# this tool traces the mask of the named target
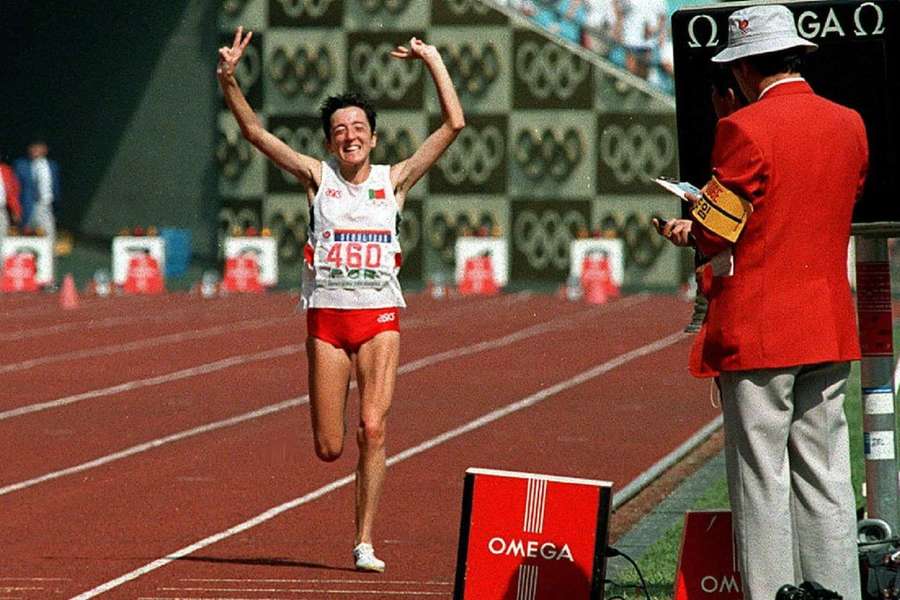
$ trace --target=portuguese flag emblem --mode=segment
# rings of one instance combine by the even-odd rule
[[[368,191],[370,200],[385,200],[386,198],[385,190],[382,188],[380,189],[369,189]]]

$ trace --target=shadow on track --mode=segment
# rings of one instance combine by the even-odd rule
[[[221,564],[229,564],[253,566],[263,566],[297,568],[316,569],[357,573],[355,569],[294,560],[292,559],[277,557],[266,557],[252,558],[232,557],[234,558],[222,557],[198,556],[194,555],[179,558],[175,561],[216,563]]]

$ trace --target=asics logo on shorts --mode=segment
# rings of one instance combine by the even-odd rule
[[[377,323],[383,324],[384,323],[392,322],[396,320],[396,313],[381,313],[377,318]]]

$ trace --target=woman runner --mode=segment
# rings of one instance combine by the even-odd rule
[[[353,555],[358,570],[383,572],[386,564],[376,557],[372,543],[373,523],[386,471],[385,435],[387,414],[391,405],[399,358],[399,309],[405,306],[397,277],[401,260],[396,224],[408,192],[452,143],[465,124],[462,108],[447,70],[436,48],[415,38],[390,53],[399,60],[422,60],[434,80],[441,106],[443,122],[408,159],[393,165],[371,165],[370,154],[377,141],[375,112],[365,99],[352,93],[328,98],[321,109],[325,146],[331,157],[324,161],[299,153],[262,127],[235,80],[235,70],[253,34],[238,27],[231,47],[220,48],[217,75],[225,100],[246,139],[279,167],[296,177],[306,188],[310,217],[309,240],[305,250],[302,303],[307,312],[310,407],[316,454],[325,462],[341,457],[346,429],[345,410],[354,359],[360,399],[360,420],[356,433],[359,455],[356,472],[356,532]]]

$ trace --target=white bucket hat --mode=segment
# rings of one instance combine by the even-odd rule
[[[728,45],[711,59],[715,63],[725,63],[751,56],[775,52],[798,47],[804,48],[810,53],[819,47],[815,44],[801,37],[798,33],[792,12],[784,5],[762,5],[745,8],[734,12],[728,17]]]

